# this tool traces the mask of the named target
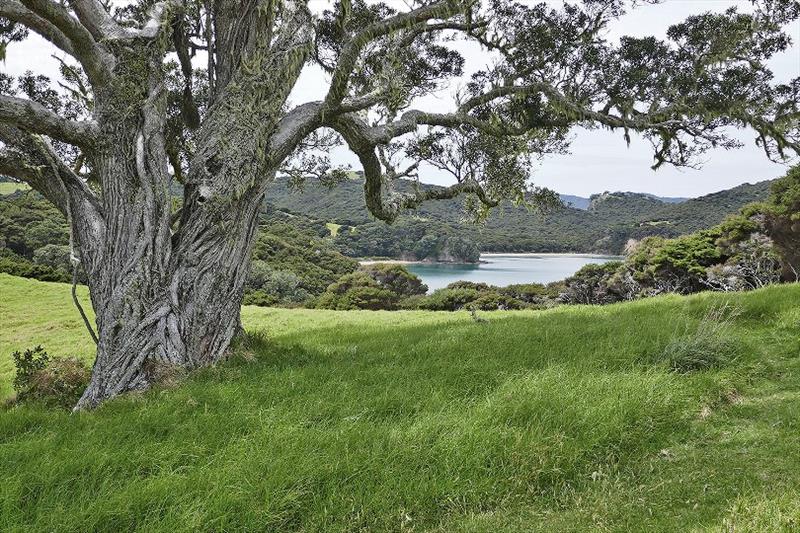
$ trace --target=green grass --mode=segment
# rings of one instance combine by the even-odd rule
[[[330,236],[334,238],[337,236],[339,231],[342,226],[341,224],[337,224],[332,222],[329,222],[325,224],[327,228],[328,228],[330,232]]]
[[[588,531],[791,531],[800,524],[800,454],[797,449],[800,409],[800,284],[735,295],[671,296],[606,307],[565,307],[552,310],[482,314],[489,322],[475,323],[467,313],[394,312],[348,312],[244,308],[242,321],[253,335],[252,360],[242,357],[196,374],[180,387],[114,400],[94,412],[75,415],[36,407],[17,407],[0,414],[0,531]],[[7,351],[40,343],[53,353],[89,355],[90,345],[69,300],[68,287],[0,276],[0,348],[5,390],[10,377]],[[726,301],[742,310],[727,332],[740,347],[738,358],[712,370],[679,375],[653,363],[671,340],[695,330],[708,309]]]
[[[20,190],[29,190],[29,185],[21,183],[5,182],[0,182],[0,196],[4,195],[8,195]]]

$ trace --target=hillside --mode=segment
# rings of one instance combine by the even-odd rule
[[[266,201],[277,209],[352,227],[358,230],[340,233],[335,240],[345,253],[367,256],[399,256],[408,251],[425,234],[457,233],[473,239],[483,251],[504,252],[591,252],[617,254],[622,252],[627,241],[653,235],[673,237],[713,226],[748,203],[765,200],[769,192],[770,181],[743,185],[687,201],[679,199],[660,199],[651,195],[635,193],[606,193],[594,196],[585,205],[566,207],[543,214],[506,204],[494,210],[484,225],[464,223],[463,199],[427,203],[401,217],[393,226],[374,221],[365,208],[361,180],[355,179],[343,183],[331,190],[310,182],[302,193],[291,191],[285,181],[279,180],[268,189]]]
[[[76,415],[31,406],[0,412],[0,531],[472,531],[790,531],[800,518],[800,457],[796,452],[800,415],[800,332],[800,285],[787,285],[750,293],[660,297],[621,305],[491,314],[485,323],[475,323],[467,313],[310,311],[244,308],[243,322],[253,337],[232,361],[198,374],[179,387],[118,399],[95,412]],[[69,303],[68,287],[0,275],[2,381],[8,391],[8,350],[41,343],[53,353],[89,355],[90,343]],[[740,357],[719,368],[680,376],[652,362],[672,338],[695,331],[709,308],[727,303],[740,310],[727,336],[740,347]]]
[[[583,210],[587,210],[595,198],[601,195],[593,195],[589,198],[572,195],[560,194],[560,197],[563,203],[567,206]],[[681,197],[661,197],[654,195],[642,193],[627,193],[630,194],[640,194],[657,200],[663,203],[680,203],[689,200],[689,198]]]

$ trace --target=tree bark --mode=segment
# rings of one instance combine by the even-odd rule
[[[148,389],[166,369],[190,370],[215,363],[225,357],[230,342],[240,328],[240,307],[265,188],[276,172],[269,162],[268,140],[275,127],[284,94],[275,94],[275,120],[262,120],[256,125],[242,121],[235,106],[218,105],[198,133],[196,154],[186,175],[181,216],[173,231],[172,178],[168,171],[165,138],[166,97],[157,65],[153,64],[145,87],[134,76],[142,70],[130,69],[132,74],[110,89],[118,92],[101,95],[99,110],[103,141],[92,157],[102,185],[103,236],[94,243],[81,243],[82,261],[87,272],[99,339],[91,381],[75,409],[91,408],[126,391]],[[264,93],[252,95],[264,106]],[[130,105],[131,95],[141,100]]]
[[[229,344],[240,328],[240,309],[252,246],[256,233],[263,192],[255,189],[237,199],[228,198],[211,206],[209,201],[202,202],[185,217],[183,232],[171,236],[169,241],[150,251],[147,242],[157,242],[165,226],[152,226],[142,223],[137,227],[150,230],[116,240],[127,245],[114,250],[100,271],[89,275],[91,299],[97,312],[98,348],[90,384],[75,409],[91,408],[108,399],[128,391],[148,389],[166,371],[189,370],[213,364],[224,358]],[[133,210],[144,220],[148,210],[145,202]],[[202,198],[196,192],[187,194],[189,201],[197,203]]]

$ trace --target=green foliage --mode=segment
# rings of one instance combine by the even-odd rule
[[[448,287],[437,290],[423,300],[417,302],[418,308],[423,309],[437,311],[455,311],[463,309],[477,300],[481,297],[481,291],[475,288],[467,287],[452,287]]]
[[[382,257],[416,259],[435,256],[441,244],[436,237],[452,235],[473,241],[479,250],[501,252],[588,252],[621,254],[631,239],[639,240],[649,236],[675,237],[714,226],[748,203],[767,200],[770,182],[746,185],[679,203],[664,203],[646,195],[625,193],[595,195],[588,210],[565,207],[549,209],[545,216],[521,206],[505,203],[491,211],[485,222],[478,224],[464,222],[463,199],[454,199],[426,203],[402,216],[390,226],[371,219],[363,201],[363,181],[359,178],[342,183],[331,189],[310,183],[301,193],[291,191],[285,180],[279,179],[267,192],[267,202],[276,209],[352,226],[353,231],[339,231],[334,242],[343,254],[355,257]],[[410,190],[408,185],[401,180],[394,185],[400,192]],[[423,189],[434,186],[422,185]]]
[[[396,308],[400,299],[399,295],[388,288],[383,288],[368,272],[358,271],[343,276],[329,287],[317,300],[316,305],[319,309],[349,310],[356,309],[378,310],[383,309],[391,310]]]
[[[622,262],[613,261],[602,264],[589,264],[583,267],[572,276],[564,280],[565,290],[559,297],[564,303],[579,304],[602,304],[611,303],[625,299],[613,282],[617,274],[625,267]]]
[[[402,297],[425,294],[428,288],[421,281],[418,277],[410,272],[402,265],[394,263],[376,263],[362,266],[361,270],[366,273],[382,287],[387,289]]]
[[[499,287],[483,283],[478,283],[466,281],[457,281],[424,297],[412,298],[403,302],[403,307],[407,309],[421,309],[437,311],[456,311],[464,309],[491,311],[550,307],[557,304],[556,299],[560,295],[561,283],[556,283],[548,285],[536,284],[518,284],[505,287]]]
[[[35,250],[48,244],[65,245],[69,244],[69,229],[63,216],[53,205],[43,199],[38,193],[27,191],[0,198],[0,245],[21,256],[31,260]]]
[[[704,277],[706,268],[724,261],[721,253],[716,244],[722,233],[718,229],[703,231],[673,239],[665,239],[654,237],[644,239],[626,260],[637,273],[637,278],[653,284],[658,280],[664,280],[674,284],[674,289],[683,292],[694,292],[702,288],[700,280]]]
[[[13,382],[13,387],[16,392],[15,403],[40,402],[46,405],[67,408],[74,406],[89,383],[90,375],[90,370],[84,362],[75,357],[57,358],[51,358],[40,345],[34,348],[13,352],[12,357],[16,370]]]
[[[759,207],[764,217],[764,224],[769,235],[781,256],[783,269],[782,276],[785,281],[795,281],[800,279],[800,165],[794,167],[782,178],[773,183],[772,194],[768,203]]]
[[[276,290],[278,300],[293,303],[298,303],[320,294],[331,284],[343,275],[354,271],[358,265],[355,260],[345,257],[334,248],[328,239],[321,236],[329,234],[324,223],[313,221],[304,217],[286,217],[279,213],[268,211],[262,217],[262,227],[256,239],[252,256],[254,267],[251,271],[250,290]],[[271,280],[268,287],[263,285]]]
[[[16,254],[8,249],[0,249],[0,272],[21,277],[37,279],[43,281],[66,282],[71,281],[71,275],[66,271],[59,268],[55,269],[48,265],[38,264]]]
[[[258,260],[252,260],[249,273],[245,286],[246,304],[262,305],[289,304],[300,304],[309,299],[310,293],[304,287],[304,280],[293,272],[273,269],[266,261]],[[268,300],[272,300],[270,304],[263,303]]]
[[[91,413],[72,414],[33,403],[0,412],[0,531],[193,531],[211,528],[230,531],[401,531],[412,527],[419,531],[662,531],[723,530],[726,523],[755,531],[778,531],[797,515],[794,495],[800,490],[800,458],[796,452],[800,378],[799,285],[786,285],[742,294],[655,298],[609,307],[562,307],[554,310],[502,312],[477,325],[467,313],[378,313],[244,307],[241,318],[250,338],[230,361],[191,375],[180,387],[124,396]],[[63,338],[87,361],[94,349],[69,301],[69,287],[0,275],[0,315],[13,318],[0,329],[0,346],[42,344],[63,349]],[[709,309],[728,301],[743,314],[730,323],[730,334],[742,343],[739,357],[719,367],[683,375],[641,361],[642,354],[660,353],[674,336],[694,331]]]
[[[423,294],[428,290],[418,277],[408,271],[403,265],[396,264],[377,263],[363,266],[357,271],[343,276],[329,287],[316,301],[316,307],[322,309],[347,310],[351,309],[384,310],[393,310],[398,308],[404,299],[413,298]]]
[[[537,283],[519,284],[515,284],[509,285],[500,289],[505,294],[519,301],[529,304],[543,304],[558,298],[563,289],[563,284],[559,282],[546,285]]]
[[[16,370],[15,376],[13,382],[13,387],[17,394],[18,398],[23,399],[33,387],[33,381],[36,373],[44,369],[47,365],[50,359],[46,351],[41,346],[37,346],[31,349],[26,349],[22,352],[18,351],[13,352],[11,356]]]

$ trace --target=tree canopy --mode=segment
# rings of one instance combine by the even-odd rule
[[[798,107],[800,80],[776,85],[765,61],[791,44],[783,27],[799,15],[796,0],[753,0],[753,12],[729,11],[696,15],[668,29],[667,39],[622,37],[617,44],[604,37],[609,26],[637,3],[620,0],[588,0],[556,6],[545,3],[529,5],[505,0],[413,1],[401,10],[388,3],[341,0],[314,14],[308,2],[269,0],[256,2],[196,1],[136,2],[121,8],[99,1],[3,0],[0,4],[0,42],[5,46],[35,31],[65,53],[59,81],[31,74],[15,80],[0,74],[0,120],[5,148],[0,159],[2,172],[22,179],[37,150],[28,133],[44,134],[57,143],[58,152],[82,179],[92,176],[92,161],[61,143],[91,152],[101,129],[95,95],[118,81],[120,69],[138,68],[126,44],[149,40],[164,64],[163,88],[167,90],[166,152],[174,176],[181,181],[201,149],[198,127],[205,120],[220,128],[240,128],[252,133],[253,144],[227,153],[234,160],[244,148],[271,159],[299,181],[311,175],[334,182],[343,173],[331,165],[326,150],[343,142],[359,157],[367,177],[366,202],[378,219],[393,220],[400,210],[439,197],[469,192],[488,206],[506,197],[518,198],[528,185],[530,157],[567,149],[570,129],[575,127],[619,129],[627,139],[634,130],[653,142],[655,168],[663,164],[694,165],[708,148],[738,146],[728,127],[750,127],[769,158],[785,159],[798,149]],[[464,59],[453,42],[471,40],[491,52],[491,62],[459,89],[456,108],[445,112],[422,111],[412,107],[419,97],[438,91],[463,73]],[[286,100],[304,65],[319,65],[332,80],[325,99],[286,109]],[[417,176],[422,161],[450,173],[457,183],[446,191],[395,192],[391,180]],[[264,124],[277,107],[285,109],[276,124]],[[244,91],[260,95],[257,103],[236,98]],[[214,113],[214,108],[230,108],[231,113]]]

